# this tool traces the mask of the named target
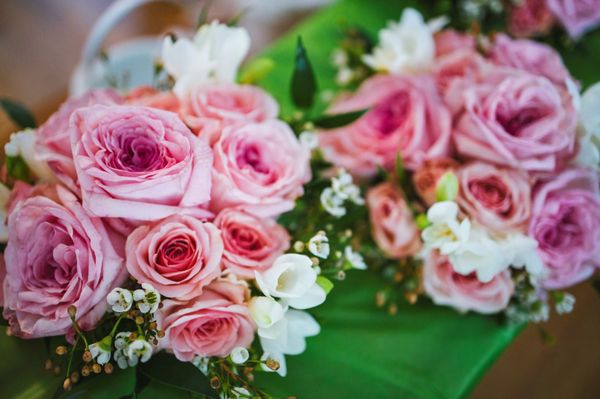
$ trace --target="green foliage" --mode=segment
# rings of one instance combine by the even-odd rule
[[[316,281],[319,286],[324,290],[326,294],[330,293],[334,286],[333,282],[325,276],[319,275]]]
[[[27,182],[31,182],[31,177],[29,169],[24,159],[20,156],[7,156],[5,161],[6,165],[7,175],[11,178],[15,180],[19,180]]]
[[[261,80],[267,76],[275,67],[275,63],[271,58],[261,57],[263,58],[258,58],[249,63],[244,69],[240,75],[239,82],[243,84],[253,84]]]
[[[295,105],[299,108],[306,109],[311,107],[314,103],[317,90],[317,81],[307,53],[302,41],[301,37],[298,37],[296,47],[294,69],[291,82],[291,97]]]
[[[455,174],[449,171],[443,174],[440,178],[436,186],[436,201],[453,201],[458,193],[458,180]]]
[[[313,121],[313,124],[317,127],[326,129],[330,129],[344,126],[352,123],[359,118],[365,114],[369,110],[365,109],[366,110],[362,110],[345,113],[330,115],[326,115],[318,118]]]
[[[6,113],[11,120],[22,129],[29,128],[35,128],[36,124],[35,119],[29,110],[22,105],[16,102],[6,98],[0,98],[0,106]]]

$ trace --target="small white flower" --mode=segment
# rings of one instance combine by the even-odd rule
[[[332,63],[334,66],[341,67],[347,65],[348,61],[348,57],[346,51],[340,48],[337,48],[333,50],[331,57]]]
[[[358,205],[364,205],[364,199],[360,195],[360,190],[358,186],[354,184],[352,177],[348,172],[343,169],[341,169],[337,177],[332,177],[332,188],[336,195],[344,200],[349,200],[353,202]]]
[[[525,268],[529,274],[537,279],[545,278],[547,271],[537,251],[538,244],[536,240],[521,233],[514,233],[507,235],[504,239],[499,240],[499,244],[506,260],[507,264],[515,268]]]
[[[458,206],[455,202],[449,201],[442,201],[434,204],[430,207],[427,213],[427,217],[431,225],[424,229],[422,233],[422,238],[426,246],[430,248],[439,249],[442,254],[448,255],[457,250],[469,240],[469,235],[471,228],[469,219],[465,218],[462,222],[457,221],[458,211]]]
[[[136,366],[139,360],[143,363],[147,362],[151,357],[153,352],[152,347],[146,340],[140,338],[135,340],[129,344],[125,353],[128,359],[129,366]]]
[[[324,231],[320,231],[314,236],[309,240],[308,247],[310,252],[314,255],[318,257],[326,260],[330,253],[330,249],[329,240]]]
[[[310,150],[313,150],[318,147],[318,140],[317,135],[315,132],[311,131],[304,131],[300,133],[299,138],[300,143],[304,146]]]
[[[279,335],[271,338],[260,337],[261,346],[265,352],[272,353],[276,353],[290,355],[296,355],[302,353],[306,348],[306,337],[314,336],[320,333],[320,326],[312,316],[307,312],[290,309],[286,312],[285,319],[285,327],[281,330]]]
[[[42,181],[51,183],[56,181],[55,177],[48,165],[47,162],[40,158],[39,154],[35,151],[36,131],[31,129],[25,129],[25,130],[11,134],[9,141],[5,145],[5,154],[12,157],[21,156],[27,165],[30,171]]]
[[[568,293],[562,293],[562,296],[559,301],[555,303],[556,310],[559,315],[571,313],[574,307],[574,305],[576,301],[574,296]]]
[[[538,310],[530,314],[529,319],[532,322],[537,323],[544,322],[548,321],[550,313],[550,309],[547,303],[545,302],[541,302]]]
[[[129,311],[131,309],[133,302],[133,297],[132,292],[128,290],[123,288],[114,288],[107,296],[107,301],[110,306],[115,313],[121,313]]]
[[[343,67],[338,70],[338,71],[335,79],[337,84],[341,86],[344,86],[349,84],[352,80],[354,75],[352,69],[351,69],[347,67]]]
[[[366,270],[367,266],[362,255],[358,252],[354,251],[351,246],[346,246],[344,250],[344,255],[346,259],[350,264],[353,268],[361,270]]]
[[[597,168],[600,161],[600,112],[598,112],[600,105],[600,81],[587,89],[583,94],[580,100],[580,106],[578,118],[580,127],[578,130],[579,138],[579,152],[577,156],[576,163],[585,166],[591,166]]]
[[[232,351],[230,355],[232,361],[236,364],[244,364],[249,358],[249,352],[246,348],[242,347],[235,347]]]
[[[268,372],[275,372],[281,376],[281,377],[285,377],[287,374],[287,369],[286,362],[284,354],[277,352],[267,352],[265,351],[261,357],[261,361],[265,362],[270,359],[275,361],[279,364],[279,368],[277,370],[273,370],[267,367],[263,367],[263,371]]]
[[[109,362],[111,358],[111,352],[112,338],[109,336],[107,336],[100,341],[89,345],[89,350],[93,358],[98,364],[103,365]]]
[[[509,267],[510,264],[500,245],[495,241],[491,239],[483,229],[475,228],[470,231],[468,239],[448,255],[450,262],[457,273],[464,275],[468,275],[475,272],[478,280],[485,283],[491,281],[495,275]]]
[[[251,298],[248,304],[250,315],[258,327],[257,333],[260,335],[270,336],[273,334],[272,327],[284,317],[285,311],[284,307],[272,297],[259,296]]]
[[[195,356],[192,361],[192,364],[196,367],[206,376],[208,375],[210,359],[209,357]]]
[[[137,306],[141,313],[145,314],[148,313],[153,313],[157,311],[160,303],[161,297],[157,290],[149,283],[141,283],[142,289],[136,289],[133,293],[133,298],[136,302]]]
[[[343,205],[344,199],[340,197],[336,194],[332,188],[328,187],[323,190],[320,197],[321,204],[328,213],[338,218],[344,216],[346,213],[346,209]]]

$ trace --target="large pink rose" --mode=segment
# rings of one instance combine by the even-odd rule
[[[276,216],[293,208],[295,199],[303,194],[303,184],[310,180],[310,154],[307,148],[301,145],[288,125],[278,120],[272,120],[260,123],[250,123],[237,127],[230,126],[224,130],[219,140],[214,146],[213,194],[211,204],[211,210],[219,211],[227,207],[242,205],[245,211],[261,216]]]
[[[245,285],[222,281],[215,281],[205,289],[202,295],[188,301],[168,300],[163,301],[164,307],[158,312],[158,320],[160,329],[165,331],[165,337],[159,341],[161,347],[171,352],[181,361],[191,361],[196,355],[204,357],[215,356],[223,357],[229,355],[235,347],[249,347],[254,337],[255,327],[245,303],[249,295],[248,290]]]
[[[412,182],[416,192],[419,196],[427,205],[431,205],[436,202],[436,190],[439,179],[447,172],[453,172],[458,168],[459,163],[449,158],[439,158],[426,161],[422,166],[413,173],[412,178]]]
[[[379,74],[365,81],[354,95],[336,102],[329,111],[333,113],[343,113],[371,108],[368,112],[353,123],[347,126],[319,133],[319,140],[326,158],[337,166],[344,167],[357,176],[370,176],[376,173],[378,167],[392,168],[395,163],[399,152],[406,167],[410,170],[418,168],[425,160],[448,155],[449,151],[451,122],[450,114],[440,99],[433,79],[428,76],[404,76]]]
[[[123,100],[116,90],[110,89],[96,89],[88,92],[78,97],[70,99],[63,103],[59,110],[55,113],[37,130],[36,141],[36,152],[41,158],[46,161],[54,173],[73,191],[78,191],[77,187],[74,183],[76,176],[75,168],[73,164],[69,126],[70,117],[77,109],[97,104],[109,105],[122,103]]]
[[[213,224],[202,222],[190,216],[180,215],[174,215],[165,219],[146,226],[139,227],[129,235],[126,245],[126,263],[127,269],[132,276],[141,283],[151,283],[162,296],[181,299],[193,297],[201,293],[203,288],[218,277],[221,272],[221,258],[223,254],[223,243],[219,230]]]
[[[453,136],[457,150],[462,156],[531,171],[548,172],[560,168],[573,154],[575,143],[576,114],[570,96],[560,91],[548,79],[520,71],[512,70],[499,70],[489,75],[481,82],[465,87],[462,93],[464,110],[455,128]]]
[[[9,240],[4,254],[6,263],[6,277],[4,283],[4,317],[8,319],[12,333],[27,338],[33,338],[65,334],[71,327],[71,322],[67,309],[72,305],[76,307],[78,322],[85,329],[92,329],[106,311],[106,295],[125,280],[127,275],[120,252],[123,244],[117,236],[111,236],[100,219],[88,216],[73,194],[61,186],[55,186],[54,200],[46,197],[38,196],[19,201],[9,216]]]
[[[529,179],[525,173],[511,169],[499,168],[493,165],[480,162],[475,162],[462,166],[458,171],[458,177],[460,190],[456,200],[463,210],[472,218],[487,228],[499,232],[506,232],[512,230],[525,230],[530,216],[531,208],[531,191]]]
[[[600,23],[600,0],[546,0],[548,6],[555,16],[565,28],[572,38],[577,39],[583,35],[587,31],[597,27]]]
[[[400,189],[390,183],[384,182],[372,188],[368,191],[366,199],[370,218],[372,235],[379,248],[389,257],[398,259],[417,254],[421,247],[420,233],[415,224],[412,213],[408,206]]]
[[[508,15],[508,31],[515,36],[524,37],[529,37],[548,33],[554,24],[554,18],[547,5],[547,0],[522,0],[509,8]]]
[[[212,154],[208,144],[194,136],[174,113],[140,106],[95,106],[76,110],[71,121],[71,135],[75,164],[83,201],[83,206],[96,216],[143,220],[157,220],[176,213],[187,213],[199,217],[206,217],[209,213],[200,207],[210,199]]]
[[[236,125],[252,122],[261,122],[276,118],[279,111],[278,104],[270,95],[260,88],[248,85],[221,84],[219,85],[202,85],[195,88],[184,100],[181,112],[182,118],[195,133],[200,136],[208,136],[209,142],[214,143],[219,137],[221,132],[225,126]]]
[[[437,305],[449,305],[462,312],[473,311],[480,313],[487,314],[499,312],[506,308],[514,291],[514,284],[511,278],[510,271],[506,270],[498,274],[489,283],[481,283],[474,274],[466,276],[456,273],[448,259],[435,251],[431,251],[427,256],[424,262],[423,273],[423,285],[426,293]]]
[[[600,196],[598,176],[596,172],[579,169],[569,169],[537,188],[534,193],[532,215],[529,231],[529,235],[538,241],[538,251],[549,272],[549,276],[542,284],[548,289],[560,289],[573,285],[589,277],[600,264]]]
[[[572,79],[560,56],[553,48],[548,45],[525,39],[512,39],[504,34],[497,34],[489,55],[490,59],[497,64],[511,67],[529,72],[534,75],[543,76],[547,78],[557,85],[564,86],[567,79]]]
[[[225,268],[233,272],[240,277],[249,278],[254,278],[254,271],[262,271],[271,267],[276,258],[285,252],[289,247],[289,236],[286,230],[270,218],[261,218],[248,213],[240,209],[227,208],[220,212],[215,219],[214,223],[221,230],[221,234],[224,244],[223,264]]]

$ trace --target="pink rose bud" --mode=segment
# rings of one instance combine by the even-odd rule
[[[420,168],[416,170],[412,177],[412,182],[417,193],[427,205],[431,205],[436,202],[436,189],[439,179],[447,172],[453,172],[458,168],[459,163],[449,158],[439,158],[424,162]]]
[[[178,98],[170,91],[159,91],[150,86],[140,86],[130,91],[126,96],[125,103],[129,105],[139,105],[173,112],[177,113],[180,109],[180,104]]]

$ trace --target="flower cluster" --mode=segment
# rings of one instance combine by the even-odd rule
[[[422,291],[438,304],[450,305],[462,311],[489,313],[505,312],[512,320],[547,320],[552,299],[559,314],[572,310],[574,298],[562,290],[589,278],[600,265],[600,209],[598,116],[599,86],[593,86],[580,96],[578,86],[552,47],[525,39],[512,39],[506,35],[480,36],[440,28],[442,21],[425,22],[418,12],[407,8],[399,21],[380,31],[378,44],[362,57],[365,64],[373,69],[373,75],[364,80],[353,94],[344,94],[329,107],[332,114],[365,113],[348,125],[318,132],[319,145],[326,160],[346,170],[368,187],[366,199],[372,231],[360,237],[370,265],[399,285],[411,303]],[[387,289],[378,294],[377,302],[383,305],[394,299]],[[323,203],[336,210],[336,203],[326,195]]]

